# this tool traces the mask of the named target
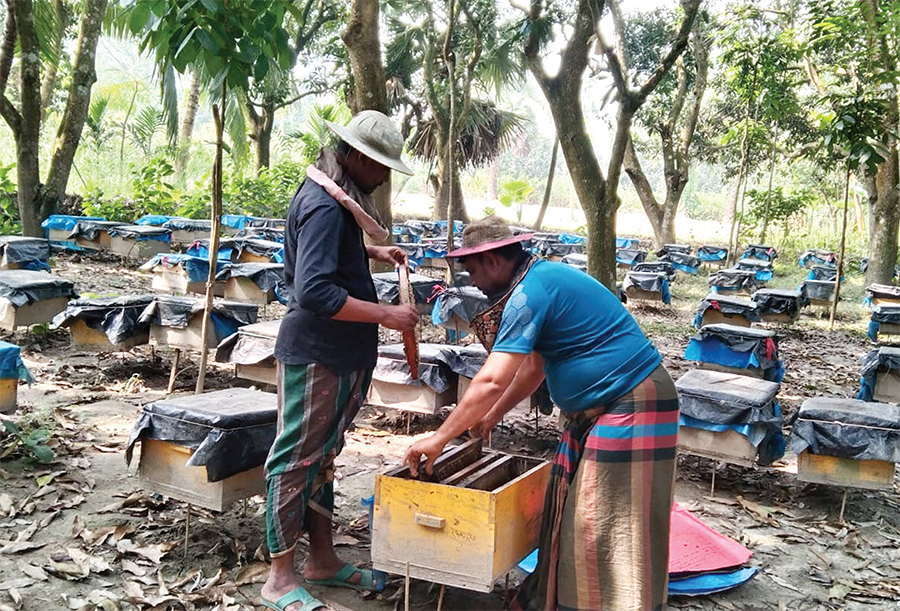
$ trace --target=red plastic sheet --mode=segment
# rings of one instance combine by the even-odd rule
[[[713,572],[737,567],[748,561],[752,552],[741,544],[713,530],[675,502],[671,514],[669,571],[670,576],[706,572]]]

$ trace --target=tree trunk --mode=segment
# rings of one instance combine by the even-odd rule
[[[89,109],[92,87],[97,79],[95,68],[96,48],[101,31],[108,0],[88,0],[85,5],[74,63],[72,80],[65,109],[57,135],[56,144],[49,170],[46,189],[40,213],[42,219],[54,213],[63,198]]]
[[[199,106],[199,101],[201,86],[199,75],[196,71],[193,71],[186,96],[186,106],[180,131],[179,146],[179,151],[175,166],[176,175],[183,176],[189,154],[193,131]]]
[[[56,0],[54,3],[54,8],[57,20],[56,27],[52,35],[53,37],[49,43],[56,55],[61,56],[63,51],[63,43],[68,22],[68,9],[62,0]],[[56,80],[58,68],[58,62],[49,62],[44,73],[41,95],[42,100],[41,107],[41,119],[42,123],[45,121],[51,97],[56,84]]]
[[[350,100],[350,106],[354,114],[364,110],[377,110],[388,115],[390,111],[387,100],[386,82],[379,38],[379,9],[378,0],[351,0],[348,11],[347,24],[341,35],[349,54],[352,73],[354,78],[354,90]],[[391,179],[374,192],[376,207],[382,222],[390,230],[386,243],[393,242],[390,229],[392,225],[391,198]]]
[[[500,158],[498,154],[492,161],[489,169],[488,186],[486,198],[490,200],[494,200],[498,199],[498,182],[500,166]],[[554,153],[555,155],[556,148],[554,148]]]
[[[557,161],[559,144],[558,136],[554,141],[546,186],[539,214],[534,226],[534,231],[540,231],[550,200]]]
[[[248,102],[247,106],[250,125],[250,137],[253,141],[256,155],[256,169],[258,174],[264,168],[270,167],[271,136],[274,125],[274,118],[275,110],[273,106],[265,105],[258,112]]]
[[[21,114],[17,113],[19,120],[18,129],[12,128],[16,137],[18,205],[24,236],[42,237],[41,219],[39,208],[41,197],[41,190],[39,168],[39,147],[41,104],[41,68],[39,43],[35,28],[32,0],[17,0],[13,2],[19,47],[21,51],[19,69]],[[4,117],[9,123],[8,111],[4,110]]]
[[[898,258],[898,236],[900,236],[900,193],[898,193],[898,180],[900,180],[900,157],[898,153],[896,140],[886,153],[882,153],[886,160],[878,166],[878,171],[873,185],[877,189],[875,193],[869,192],[869,200],[871,224],[870,228],[869,261],[866,279],[868,284],[874,283],[891,284]]]
[[[771,202],[774,176],[776,164],[777,154],[773,143],[770,149],[770,153],[771,159],[769,176],[767,194],[764,211],[763,221],[760,238],[760,244],[765,244],[768,225],[770,218],[770,206]]]

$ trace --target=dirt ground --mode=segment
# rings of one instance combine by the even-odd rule
[[[192,507],[186,539],[187,505],[144,491],[133,467],[125,467],[124,445],[143,404],[163,398],[172,356],[169,350],[140,347],[126,353],[98,354],[70,349],[67,334],[41,326],[1,337],[20,345],[36,383],[19,387],[19,410],[14,419],[27,429],[47,429],[55,458],[49,465],[36,462],[26,448],[0,432],[0,611],[178,609],[228,611],[263,609],[256,602],[267,569],[264,545],[264,504],[261,496],[217,514]],[[843,523],[839,519],[844,490],[797,482],[795,458],[790,452],[770,468],[739,468],[689,456],[679,457],[676,500],[713,528],[751,548],[757,575],[741,587],[711,596],[671,599],[671,608],[689,610],[900,610],[900,500],[896,483],[893,492],[848,491]],[[818,395],[853,397],[858,389],[859,360],[871,347],[865,338],[860,278],[851,276],[835,330],[829,332],[827,320],[809,311],[795,326],[783,328],[780,346],[786,372],[779,397],[787,424],[804,398]],[[339,458],[336,483],[336,541],[343,558],[360,564],[369,561],[368,515],[360,500],[372,494],[375,474],[396,464],[410,442],[436,428],[445,414],[415,418],[408,436],[403,415],[367,407],[361,412]],[[672,286],[673,307],[628,306],[662,353],[674,378],[692,367],[681,357],[690,337],[693,312],[706,290],[706,276],[680,279]],[[81,294],[137,293],[149,291],[149,277],[110,258],[60,255],[53,272],[73,280]],[[512,452],[548,457],[556,441],[555,417],[514,411],[497,429],[493,445]],[[333,588],[312,590],[335,610],[358,609],[385,610],[403,608],[403,581],[395,575],[381,594],[361,594]],[[503,609],[506,595],[502,582],[488,595],[447,588],[443,609]],[[412,608],[435,609],[441,588],[415,581],[410,592]],[[246,384],[234,379],[231,367],[212,363],[207,389]],[[175,392],[191,392],[197,373],[195,354],[179,372]],[[771,287],[796,287],[800,273],[786,263]],[[281,316],[280,306],[269,306],[266,318]],[[522,575],[512,574],[513,587]],[[709,490],[715,469],[715,490]]]

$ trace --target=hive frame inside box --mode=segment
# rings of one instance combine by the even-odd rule
[[[451,383],[446,391],[439,394],[423,383],[407,384],[383,381],[373,378],[370,386],[367,403],[374,406],[398,409],[403,411],[427,414],[435,414],[440,408],[453,404],[457,401],[457,384]],[[426,363],[420,363],[420,373],[429,367],[438,367],[437,365]]]
[[[630,286],[625,289],[626,296],[631,300],[648,301],[654,301],[663,302],[662,293],[661,291],[648,291],[636,287]]]
[[[733,430],[729,430],[718,432],[686,426],[680,426],[678,433],[678,448],[680,452],[747,467],[754,467],[759,450],[745,436]]]
[[[206,281],[201,281],[193,282],[188,279],[186,271],[183,267],[179,266],[173,267],[155,266],[152,271],[151,284],[151,289],[176,294],[205,294],[206,290]],[[224,297],[224,287],[222,282],[214,282],[214,296],[220,297]]]
[[[70,338],[73,346],[84,347],[93,349],[113,351],[125,351],[133,347],[140,345],[146,345],[149,341],[149,330],[136,334],[124,341],[116,344],[111,343],[105,332],[94,329],[87,325],[85,321],[80,319],[73,322],[69,327]]]
[[[155,255],[170,251],[170,243],[158,240],[137,240],[133,238],[117,236],[111,237],[110,250],[113,253],[128,258],[140,260],[145,260],[149,259]]]
[[[900,400],[900,374],[900,370],[892,370],[890,371],[877,371],[875,377],[875,385],[873,393],[873,401],[896,403]]]
[[[374,569],[482,592],[490,592],[497,579],[510,571],[537,546],[543,503],[551,464],[534,459],[482,451],[481,440],[476,439],[447,451],[434,463],[435,483],[403,478],[406,469],[398,469],[376,476],[372,531],[372,557]]]
[[[812,483],[858,488],[880,490],[892,490],[894,477],[895,466],[892,462],[877,460],[861,460],[813,454],[807,450],[798,455],[797,468],[797,476],[799,480]]]
[[[261,465],[216,482],[209,482],[207,478],[207,468],[202,466],[193,467],[185,466],[193,451],[189,448],[166,441],[142,439],[139,469],[140,478],[145,488],[151,491],[211,510],[222,511],[234,502],[252,496],[265,493],[265,479],[263,466]]]
[[[252,280],[246,277],[229,277],[224,283],[223,296],[227,299],[244,302],[253,303],[264,306],[275,300],[274,290],[264,291]]]
[[[705,311],[701,321],[701,328],[709,324],[718,324],[723,323],[747,327],[751,326],[750,320],[742,314],[723,314],[721,311],[714,308],[709,308]]]
[[[0,297],[0,328],[13,331],[18,327],[51,322],[55,315],[65,310],[68,304],[68,298],[61,296],[28,303],[16,308],[7,298]]]
[[[12,378],[0,378],[0,413],[13,413],[17,408],[17,399],[18,379]]]

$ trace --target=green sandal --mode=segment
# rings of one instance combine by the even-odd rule
[[[314,611],[317,609],[323,609],[328,607],[326,605],[314,597],[301,586],[299,586],[283,596],[273,603],[260,597],[260,601],[263,606],[276,611],[284,611],[286,607],[297,602],[302,602],[303,604],[299,611]]]
[[[348,563],[331,578],[314,580],[310,579],[305,579],[308,584],[319,586],[331,586],[348,588],[359,591],[380,591],[384,588],[384,583],[379,584],[372,570],[366,569],[359,569]],[[357,573],[361,575],[360,583],[356,584],[349,581],[350,578]]]

